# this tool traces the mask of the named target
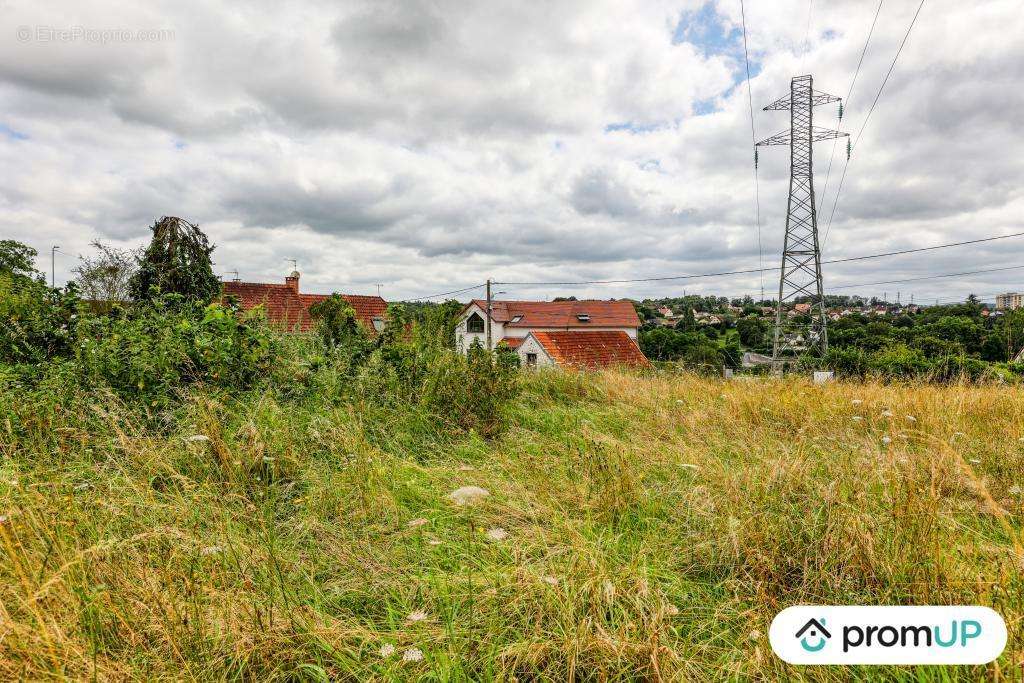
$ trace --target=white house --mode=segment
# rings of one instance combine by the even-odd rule
[[[532,301],[491,301],[491,338],[493,347],[503,344],[515,350],[525,366],[553,364],[593,367],[613,365],[640,365],[649,364],[636,343],[640,322],[632,303],[628,301],[585,300],[548,302]],[[473,300],[465,306],[456,328],[456,343],[464,353],[476,342],[486,346],[486,300]]]

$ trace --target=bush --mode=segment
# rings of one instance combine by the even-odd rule
[[[477,345],[470,348],[465,356],[451,350],[435,354],[427,369],[421,400],[434,414],[463,429],[473,429],[485,436],[491,436],[501,429],[499,419],[504,408],[518,393],[518,357],[515,353],[503,351],[488,353]]]
[[[11,364],[29,363],[37,364],[51,359],[70,356],[79,318],[79,300],[73,284],[65,289],[51,289],[42,282],[8,272],[0,272],[0,362]]]
[[[820,360],[820,367],[836,372],[836,376],[862,378],[867,374],[870,368],[867,354],[863,350],[853,347],[842,348],[831,346]]]
[[[310,314],[316,321],[316,333],[327,352],[343,353],[349,361],[350,366],[360,365],[372,349],[372,343],[367,332],[359,321],[354,310],[349,303],[338,294],[332,294],[331,296],[310,306]]]
[[[959,355],[957,356],[947,356],[939,359],[933,363],[929,377],[935,381],[946,382],[959,380],[978,381],[990,373],[989,366],[979,359]]]
[[[127,310],[117,309],[108,316],[90,318],[81,325],[76,351],[76,359],[85,382],[94,386],[109,386],[124,398],[138,398],[152,406],[168,404],[183,387],[199,382],[226,388],[245,390],[270,373],[276,356],[276,344],[273,336],[258,315],[244,315],[219,304],[200,305],[173,295],[159,298],[150,304]]]
[[[724,364],[724,359],[722,353],[716,347],[705,345],[696,345],[688,348],[684,353],[680,361],[683,366],[704,374],[719,374]]]
[[[872,370],[887,378],[904,377],[921,377],[930,370],[930,365],[923,353],[919,350],[910,348],[902,344],[897,344],[871,354],[869,358],[869,365]]]

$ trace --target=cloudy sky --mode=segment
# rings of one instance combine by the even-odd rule
[[[197,223],[212,237],[218,274],[237,270],[245,280],[278,281],[297,259],[305,291],[381,292],[390,299],[428,295],[483,282],[638,278],[750,268],[778,264],[788,181],[788,148],[762,148],[760,157],[761,253],[755,221],[752,152],[739,1],[561,0],[557,2],[420,0],[359,2],[240,0],[0,0],[0,237],[22,240],[40,250],[40,269],[49,271],[50,246],[58,243],[57,278],[63,280],[93,239],[120,245],[141,244],[156,217],[176,214]],[[1024,12],[1019,1],[928,0],[853,156],[824,249],[825,260],[1024,231],[1024,149],[1019,128],[1024,104]],[[876,8],[876,0],[746,1],[756,133],[759,139],[788,128],[787,112],[761,112],[761,107],[788,92],[790,76],[813,72],[816,88],[846,97]],[[825,266],[826,288],[1024,264],[1024,237],[918,255]],[[858,132],[919,2],[885,0],[844,118],[843,129]],[[761,280],[755,275],[696,281],[584,287],[502,286],[503,298],[566,295],[646,297],[694,292],[759,295]],[[1024,288],[1024,269],[833,291],[931,301]],[[833,142],[816,144],[816,180],[824,232],[846,156],[839,142],[825,188]],[[816,109],[816,124],[836,126],[835,104]]]

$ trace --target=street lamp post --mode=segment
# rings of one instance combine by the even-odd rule
[[[61,248],[56,245],[51,248],[51,288],[55,288],[55,252]]]

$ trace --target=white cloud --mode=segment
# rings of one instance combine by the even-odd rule
[[[57,278],[64,278],[92,238],[141,243],[156,217],[177,213],[204,226],[216,244],[217,268],[254,279],[275,279],[297,258],[310,291],[374,292],[397,298],[453,289],[491,278],[510,281],[612,279],[750,268],[758,263],[747,102],[737,2],[494,2],[473,7],[447,0],[409,2],[153,3],[7,0],[0,13],[0,161],[9,172],[0,191],[0,232],[47,252],[51,243],[63,246]],[[1024,22],[1016,2],[998,1],[979,6],[934,0],[925,7],[849,166],[826,248],[826,259],[1022,230],[1021,147],[1012,124],[1024,98],[1017,86],[1024,75]],[[804,64],[820,89],[846,96],[875,5],[840,1],[815,8],[804,55],[807,3],[747,3],[757,134],[763,138],[788,126],[786,113],[759,110],[788,90],[788,81]],[[1024,246],[1013,240],[928,256],[835,265],[826,268],[826,283],[848,284],[1019,263]],[[857,132],[917,5],[884,5],[843,124]],[[710,280],[592,288],[508,287],[510,295],[646,296],[691,291],[757,294],[757,275]],[[765,265],[775,265],[781,241],[788,168],[785,148],[761,152],[762,237]],[[921,298],[1021,288],[1023,273],[1008,272],[906,285]],[[821,212],[826,224],[846,154],[838,143]],[[818,143],[816,157],[820,193],[833,144]],[[112,31],[165,31],[158,40],[109,39]],[[40,29],[82,29],[76,38],[46,40]],[[826,105],[815,112],[821,125],[835,125],[835,109]],[[895,286],[866,288],[865,295],[896,290]]]

